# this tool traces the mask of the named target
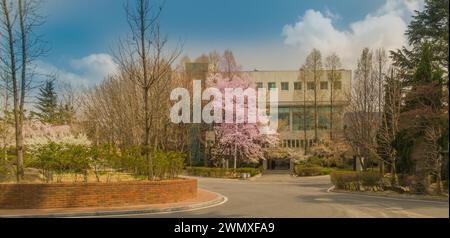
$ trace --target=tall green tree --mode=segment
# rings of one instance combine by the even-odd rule
[[[434,176],[437,184],[436,192],[440,192],[441,173],[446,160],[441,153],[448,149],[448,107],[445,102],[443,80],[443,69],[434,61],[433,48],[432,43],[424,42],[419,50],[420,54],[419,60],[409,83],[410,87],[405,96],[400,118],[400,130],[395,142],[397,151],[401,152],[400,157],[412,161],[408,164],[414,165],[414,169],[408,168],[409,172],[412,172],[420,177],[425,190],[429,184],[429,175]]]
[[[394,65],[402,69],[405,73],[405,79],[408,81],[413,80],[417,65],[420,61],[422,44],[425,42],[429,42],[431,44],[432,62],[440,67],[443,71],[443,79],[447,79],[448,73],[449,31],[449,0],[425,0],[425,7],[423,11],[416,11],[416,13],[408,27],[406,34],[408,37],[410,47],[405,47],[391,52],[394,63]],[[448,80],[443,81],[448,85]]]
[[[39,94],[37,97],[37,102],[35,106],[38,111],[33,113],[38,117],[41,122],[46,123],[52,124],[56,123],[59,119],[59,110],[57,99],[57,94],[55,90],[54,81],[52,80],[47,80],[39,89]]]

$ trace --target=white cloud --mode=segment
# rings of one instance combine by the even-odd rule
[[[92,54],[80,59],[76,59],[71,61],[71,66],[75,69],[83,72],[84,76],[90,76],[93,80],[98,82],[102,79],[107,76],[115,73],[117,69],[117,65],[113,60],[112,56],[108,54]]]
[[[115,73],[117,69],[117,66],[114,62],[112,56],[105,54],[92,54],[87,56],[80,59],[74,59],[69,62],[69,69],[62,69],[57,67],[53,65],[42,61],[37,63],[37,72],[41,74],[54,74],[59,81],[66,82],[74,85],[79,86],[87,87],[95,85],[103,80],[107,76]]]
[[[406,37],[404,34],[411,16],[415,10],[423,9],[424,4],[424,0],[387,0],[385,4],[374,12],[367,15],[364,19],[351,23],[348,30],[342,31],[335,28],[333,24],[333,19],[335,14],[323,13],[311,9],[306,11],[296,24],[285,26],[282,33],[285,38],[285,44],[298,48],[300,54],[306,56],[312,48],[316,48],[320,50],[326,55],[332,52],[339,54],[345,67],[352,67],[354,66],[362,48],[366,47],[375,48],[383,47],[387,50],[398,48],[407,43]]]

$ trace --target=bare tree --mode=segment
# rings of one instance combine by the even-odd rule
[[[210,52],[208,55],[210,67],[210,73],[214,73],[212,74],[218,73],[218,72],[220,69],[220,64],[221,58],[220,54],[216,51],[212,51],[214,52]]]
[[[333,108],[334,110],[334,92],[335,88],[334,88],[336,83],[341,80],[342,76],[341,72],[339,71],[342,65],[341,64],[339,56],[334,53],[332,54],[326,58],[326,67],[328,71],[328,78],[330,82],[331,86],[330,91],[330,138],[331,142],[333,139],[333,134],[334,126],[333,128],[334,113]]]
[[[399,79],[399,74],[393,69],[390,70],[390,75],[385,77],[384,90],[384,100],[383,113],[381,117],[381,121],[377,136],[378,149],[382,163],[390,164],[392,180],[394,186],[398,185],[398,181],[396,173],[396,162],[398,154],[393,144],[399,131],[399,125],[403,90],[401,82]]]
[[[237,63],[233,53],[231,50],[227,49],[228,50],[225,50],[221,59],[219,63],[220,67],[220,72],[226,77],[231,78],[235,75],[239,73],[240,69],[240,67]]]
[[[301,73],[300,78],[301,81],[303,86],[303,127],[304,150],[304,155],[308,154],[307,153],[308,146],[307,139],[307,119],[308,121],[307,112],[307,107],[306,103],[307,97],[306,98],[307,88],[307,82],[306,71],[304,66],[302,66],[300,70]]]
[[[351,95],[349,97],[350,104],[348,110],[347,117],[350,125],[346,128],[345,133],[346,138],[349,143],[362,162],[363,162],[362,158],[368,159],[373,158],[380,160],[380,158],[377,152],[376,136],[379,123],[379,113],[377,108],[378,102],[378,85],[375,77],[373,77],[372,68],[373,57],[371,52],[368,48],[364,48],[358,62],[358,66],[355,72],[355,78]],[[364,166],[364,170],[368,167]]]
[[[307,56],[304,68],[306,71],[307,75],[312,75],[313,80],[312,82],[314,85],[314,140],[316,144],[318,141],[318,101],[317,103],[318,97],[318,86],[322,73],[323,73],[322,68],[322,60],[320,51],[316,49],[313,49],[309,55]]]
[[[425,165],[429,172],[436,177],[436,191],[437,195],[442,193],[442,186],[441,182],[442,178],[442,165],[443,163],[441,147],[439,144],[439,141],[443,135],[441,127],[437,124],[430,123],[426,128],[424,138],[427,146],[427,150],[425,158],[426,162]]]
[[[374,73],[378,83],[378,112],[383,112],[383,88],[385,72],[386,62],[387,64],[387,56],[385,50],[382,48],[375,50],[374,71]],[[379,163],[379,170],[381,174],[384,174],[384,160],[380,160]],[[382,118],[380,115],[379,119],[380,119],[379,125],[383,124],[382,123]]]
[[[24,152],[23,141],[23,132],[24,112],[25,98],[30,88],[33,77],[35,73],[33,69],[33,63],[36,59],[45,54],[47,50],[44,46],[45,45],[40,36],[36,34],[35,30],[44,23],[43,17],[39,15],[40,1],[36,0],[21,0],[15,1],[1,0],[0,4],[1,16],[1,30],[4,37],[4,42],[2,42],[1,49],[3,57],[0,61],[7,70],[7,77],[11,80],[15,131],[16,151],[17,181],[21,180],[24,174],[23,163],[23,156]]]
[[[160,16],[163,8],[162,4],[152,3],[148,0],[136,0],[135,8],[128,1],[125,7],[126,13],[131,35],[129,39],[120,42],[118,51],[116,57],[120,70],[126,73],[129,80],[140,88],[142,92],[143,102],[143,113],[144,130],[143,151],[149,164],[148,178],[153,179],[152,162],[150,147],[150,134],[152,119],[151,103],[149,99],[151,89],[158,81],[168,81],[172,70],[171,66],[181,52],[179,48],[166,53],[167,40],[167,36],[163,36],[160,31]]]

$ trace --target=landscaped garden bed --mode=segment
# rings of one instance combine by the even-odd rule
[[[111,146],[97,146],[78,143],[46,142],[28,147],[24,162],[26,166],[24,173],[19,182],[16,181],[14,160],[6,160],[0,163],[0,209],[41,209],[87,207],[105,207],[142,205],[178,202],[197,197],[197,180],[179,178],[178,176],[182,169],[184,159],[182,154],[173,152],[153,151],[152,156],[152,163],[150,168],[148,161],[137,147],[123,148],[119,149]]]
[[[423,179],[420,179],[416,176],[398,176],[398,182],[393,184],[391,174],[382,175],[378,172],[361,172],[335,171],[330,174],[331,178],[331,181],[337,190],[341,190],[359,192],[389,192],[407,194],[421,194],[445,196],[448,198],[448,187],[444,186],[443,192],[435,195],[435,188],[436,184],[431,184],[430,186],[426,186]]]
[[[305,160],[299,161],[294,165],[294,175],[301,177],[308,176],[319,176],[328,175],[335,171],[349,171],[350,169],[348,164],[342,162],[338,163],[331,159],[322,158],[318,157],[311,157]]]

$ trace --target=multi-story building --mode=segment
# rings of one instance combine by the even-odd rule
[[[255,79],[258,88],[265,88],[270,89],[275,87],[278,91],[278,106],[279,130],[281,146],[296,149],[302,150],[314,143],[316,134],[316,127],[315,118],[317,118],[317,140],[329,139],[332,134],[338,134],[342,132],[343,126],[343,117],[345,108],[348,104],[348,97],[351,92],[351,70],[339,70],[340,78],[332,83],[328,76],[330,71],[320,71],[320,78],[314,81],[313,76],[303,71],[257,71],[245,72]],[[317,117],[315,116],[316,111],[317,106]]]
[[[300,70],[301,71],[257,71],[245,72],[255,79],[258,88],[265,88],[270,89],[275,87],[278,91],[278,130],[280,142],[280,147],[286,148],[299,154],[306,154],[311,146],[317,141],[319,143],[324,140],[328,139],[335,140],[342,139],[344,124],[344,118],[345,108],[349,103],[348,99],[351,92],[351,82],[352,74],[351,70],[339,70],[337,74],[341,76],[332,82],[329,77],[330,71],[322,70],[317,75],[321,76],[314,79],[313,73]],[[267,157],[264,168],[273,169],[284,167],[290,167],[287,161],[274,161]]]
[[[286,148],[299,154],[305,154],[314,143],[329,139],[335,140],[342,139],[342,134],[344,127],[344,115],[346,106],[349,104],[348,98],[351,93],[351,82],[352,74],[351,70],[338,70],[340,77],[332,82],[329,76],[331,71],[323,70],[316,74],[316,80],[311,72],[301,70],[293,71],[258,71],[256,70],[243,72],[254,78],[258,88],[263,88],[270,89],[274,88],[278,90],[278,130],[280,143],[280,147]],[[268,157],[265,166],[270,169],[278,166],[276,165],[271,165],[273,161]],[[207,67],[203,67],[190,65],[191,68],[201,68],[205,76]],[[283,167],[279,163],[279,167]]]

